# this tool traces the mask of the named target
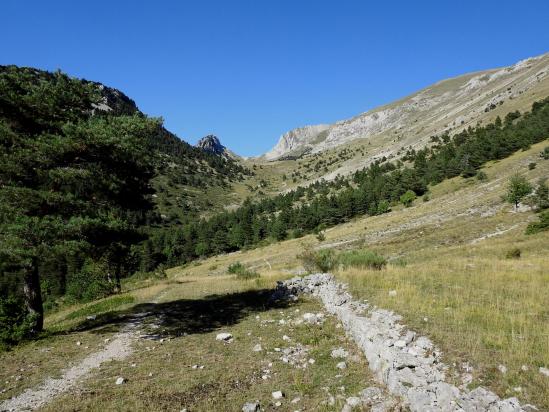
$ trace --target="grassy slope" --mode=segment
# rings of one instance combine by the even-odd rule
[[[549,176],[549,162],[537,157],[547,141],[484,168],[489,178],[486,182],[456,178],[433,187],[431,200],[425,204],[419,199],[411,209],[397,209],[383,216],[361,218],[326,231],[326,240],[320,243],[312,236],[212,258],[183,267],[169,270],[169,280],[158,283],[142,283],[127,294],[133,295],[133,304],[123,300],[117,310],[127,310],[160,295],[168,307],[178,307],[183,299],[201,302],[208,295],[259,290],[302,268],[296,256],[307,242],[322,247],[345,249],[368,247],[390,258],[399,257],[407,262],[407,266],[389,265],[384,271],[352,270],[340,271],[336,275],[350,283],[353,293],[378,305],[398,311],[414,329],[431,337],[442,349],[449,364],[467,361],[474,367],[474,384],[482,383],[504,396],[514,395],[549,410],[549,385],[537,368],[549,365],[549,322],[546,303],[549,299],[549,232],[526,237],[523,230],[535,216],[530,210],[516,213],[500,199],[508,179],[517,170],[533,181],[542,176]],[[255,319],[256,314],[274,319],[296,316],[293,307],[265,311],[256,307],[242,312],[237,323],[229,322],[228,328],[237,338],[232,345],[218,347],[214,339],[217,329],[174,338],[151,351],[145,348],[155,345],[140,341],[135,354],[126,361],[109,363],[89,379],[78,401],[78,408],[91,409],[97,404],[109,408],[177,408],[188,404],[198,411],[229,403],[239,409],[244,401],[258,398],[268,405],[270,391],[281,388],[291,397],[298,393],[309,393],[303,404],[313,408],[327,397],[324,386],[333,394],[341,383],[332,380],[334,361],[326,356],[328,349],[345,343],[332,321],[319,331],[288,329],[277,324],[261,327]],[[0,383],[8,390],[0,395],[2,400],[40,382],[45,376],[56,373],[68,362],[75,362],[117,330],[113,326],[99,331],[63,333],[69,328],[85,320],[86,311],[79,306],[58,312],[47,319],[48,328],[61,333],[1,355]],[[309,375],[274,362],[277,375],[265,382],[255,376],[274,355],[256,357],[250,348],[261,338],[265,347],[283,346],[280,339],[283,333],[313,346],[318,369]],[[261,281],[240,282],[225,276],[228,265],[239,260],[262,274]],[[359,387],[368,385],[364,364],[358,364],[348,369],[343,378],[347,397]],[[520,247],[524,255],[518,260],[507,260],[504,253],[514,247]],[[68,396],[52,403],[49,409],[68,409]],[[319,310],[318,303],[305,301],[299,310]],[[129,383],[121,387],[112,385],[118,375],[128,377]],[[215,319],[218,329],[224,329],[224,314]],[[496,369],[501,363],[509,369],[504,376]],[[205,364],[203,371],[188,368],[193,364]],[[213,309],[192,315],[222,313]],[[537,162],[535,170],[528,170],[528,163]],[[388,290],[397,290],[397,297],[389,297]],[[225,309],[222,299],[216,309]],[[521,365],[528,365],[528,371],[521,371]],[[78,309],[81,317],[71,316]]]

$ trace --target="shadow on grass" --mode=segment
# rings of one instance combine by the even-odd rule
[[[174,337],[189,334],[206,333],[238,323],[244,318],[254,313],[265,311],[274,308],[283,308],[290,304],[282,301],[274,302],[270,301],[273,291],[269,289],[258,290],[219,295],[210,295],[200,299],[184,299],[167,302],[138,304],[126,310],[109,312],[99,315],[93,319],[87,319],[71,331],[90,331],[96,333],[117,332],[122,326],[131,325],[141,328],[148,338],[155,339],[170,336]]]

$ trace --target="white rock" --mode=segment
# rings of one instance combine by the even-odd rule
[[[390,290],[388,293],[389,296],[393,297],[397,295],[397,291],[395,290]]]
[[[275,403],[276,408],[277,407],[279,407],[283,404],[279,401]]]
[[[497,366],[498,370],[503,374],[506,374],[507,372],[507,367],[504,365],[501,364]]]
[[[406,342],[403,340],[397,340],[394,344],[394,346],[398,348],[402,348],[406,347]]]
[[[262,346],[260,345],[262,344],[257,344],[253,347],[253,351],[255,352],[259,352],[263,350]]]
[[[348,356],[348,352],[344,349],[340,347],[340,348],[333,349],[331,352],[331,357],[334,358],[347,358]]]
[[[292,405],[293,404],[297,404],[296,403],[300,402],[301,398],[299,397],[297,397],[291,400]]]
[[[521,368],[521,370],[525,372],[529,370],[529,367],[526,365],[522,365]]]
[[[340,362],[335,366],[339,369],[346,369],[347,366],[345,362]]]
[[[259,412],[261,409],[259,401],[255,401],[255,402],[246,402],[242,408],[242,412]]]
[[[549,369],[544,367],[540,367],[539,370],[540,373],[545,376],[549,377]]]
[[[273,399],[281,399],[285,396],[283,392],[281,391],[276,391],[271,393],[273,394],[272,395]]]
[[[126,379],[125,381],[125,378],[122,377],[118,377],[116,380],[115,384],[117,385],[121,385],[121,384],[125,383]]]
[[[358,397],[350,397],[346,399],[346,403],[350,406],[352,407],[356,407],[360,405],[362,402],[360,398]]]
[[[77,346],[80,346],[81,344],[80,340],[79,342],[78,340],[76,343]]]
[[[281,338],[285,341],[290,341],[291,339],[289,336],[285,335]]]
[[[216,340],[218,341],[231,342],[233,338],[233,335],[229,333],[225,332],[224,332],[216,335]]]
[[[314,364],[315,363],[315,359],[311,358],[308,360],[309,365],[310,364]]]

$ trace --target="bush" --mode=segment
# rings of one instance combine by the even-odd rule
[[[415,199],[416,199],[416,194],[414,191],[410,190],[409,190],[404,193],[404,194],[400,196],[400,202],[406,207],[410,207]]]
[[[236,274],[244,270],[246,270],[245,269],[244,265],[240,262],[237,262],[230,265],[229,265],[228,269],[228,273],[231,274]]]
[[[87,302],[105,297],[113,293],[115,285],[113,279],[110,283],[104,274],[108,272],[103,266],[92,262],[87,262],[83,267],[80,272],[73,274],[68,281],[66,294],[69,301],[76,302]]]
[[[380,214],[386,213],[390,212],[390,205],[388,201],[386,200],[381,200],[378,205],[377,208],[377,213]]]
[[[549,146],[548,146],[544,148],[542,152],[540,152],[540,156],[542,159],[549,160]]]
[[[310,273],[317,272],[327,272],[333,269],[337,263],[337,259],[335,254],[333,250],[329,249],[325,249],[318,251],[313,250],[307,247],[301,254],[296,257],[301,260],[306,271]]]
[[[549,210],[540,213],[539,217],[539,221],[537,222],[530,223],[527,227],[526,232],[527,235],[539,233],[540,232],[549,230]]]
[[[521,250],[518,248],[515,248],[508,250],[505,257],[508,259],[519,259],[521,256]]]
[[[528,166],[529,170],[533,170],[535,169],[537,164],[534,162],[530,162]]]
[[[488,178],[487,174],[483,171],[478,171],[476,174],[476,179],[482,182],[483,182],[489,179]]]
[[[6,299],[0,298],[0,350],[4,350],[21,341],[32,336],[33,332],[34,319],[28,312],[23,302],[15,297],[10,297]]]
[[[325,240],[325,236],[323,232],[319,232],[316,236],[316,238],[319,242],[323,242]]]
[[[242,263],[238,262],[237,262],[233,264],[231,264],[228,268],[228,273],[236,275],[236,279],[243,280],[247,280],[259,278],[261,276],[256,272],[252,271],[246,268]]]
[[[347,267],[370,268],[368,269],[380,270],[384,268],[387,264],[387,260],[373,251],[367,250],[354,250],[352,251],[344,252],[339,255],[338,261],[342,266]]]

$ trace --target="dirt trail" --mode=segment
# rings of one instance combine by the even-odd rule
[[[105,362],[124,359],[133,353],[133,344],[141,335],[141,327],[144,319],[150,316],[150,313],[138,313],[130,316],[128,321],[124,325],[121,331],[108,341],[103,349],[88,356],[76,365],[63,371],[61,378],[56,379],[52,378],[48,378],[40,385],[34,388],[30,388],[18,395],[0,403],[0,411],[24,411],[37,409],[45,405],[55,397],[69,390],[74,387],[84,379],[95,369]],[[168,290],[164,289],[150,303],[158,303]]]

